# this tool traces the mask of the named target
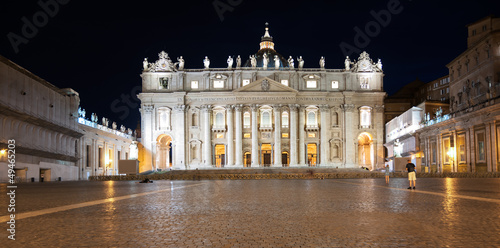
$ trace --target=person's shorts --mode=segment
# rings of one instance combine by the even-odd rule
[[[416,180],[416,172],[409,172],[408,175],[408,180]]]

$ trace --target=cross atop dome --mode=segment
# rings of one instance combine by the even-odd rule
[[[265,26],[266,24],[265,33],[263,37],[261,37],[260,49],[270,49],[274,50],[274,45],[273,38],[270,36],[269,31],[269,26],[268,28],[269,22],[268,24],[266,21]]]

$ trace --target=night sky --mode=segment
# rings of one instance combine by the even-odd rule
[[[142,61],[147,56],[150,62],[156,61],[159,52],[165,50],[175,63],[177,57],[184,56],[187,69],[202,68],[204,55],[210,58],[212,68],[227,67],[226,60],[229,55],[240,55],[244,59],[258,51],[260,39],[264,32],[265,23],[269,22],[270,32],[274,39],[276,50],[284,56],[303,56],[306,67],[316,68],[320,57],[325,55],[327,68],[343,69],[346,52],[341,49],[341,44],[347,44],[360,50],[366,50],[374,61],[381,58],[385,75],[384,87],[389,95],[395,92],[404,85],[418,78],[426,82],[448,74],[447,64],[466,49],[467,25],[489,15],[500,16],[500,0],[450,1],[387,0],[379,1],[268,1],[256,0],[156,1],[136,1],[132,4],[121,1],[111,1],[41,0],[40,2],[58,3],[57,9],[52,3],[47,10],[35,1],[4,0],[0,4],[0,54],[60,88],[72,88],[80,94],[81,106],[86,109],[88,119],[93,111],[100,117],[104,116],[128,127],[135,128],[140,117],[137,106],[141,104],[132,97],[140,92]],[[355,42],[356,27],[364,31],[367,26],[371,27],[369,41]],[[372,13],[379,13],[383,23],[374,25],[376,19]],[[37,30],[27,28],[23,31],[27,19]],[[359,54],[355,52],[350,57],[357,60]],[[391,13],[389,21],[383,13]],[[9,39],[17,41],[16,46]]]

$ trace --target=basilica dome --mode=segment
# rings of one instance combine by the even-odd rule
[[[266,23],[266,27],[264,36],[262,36],[260,46],[260,50],[255,54],[250,56],[242,67],[252,67],[251,61],[253,56],[255,56],[256,63],[256,67],[264,67],[264,58],[267,57],[268,61],[268,68],[273,69],[275,68],[275,58],[278,60],[280,68],[288,67],[288,63],[286,59],[274,49],[274,43],[272,38],[269,33],[268,23]]]

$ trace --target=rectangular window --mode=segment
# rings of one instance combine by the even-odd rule
[[[476,154],[477,152],[477,162],[480,163],[485,163],[486,161],[485,141],[485,135],[484,131],[483,131],[476,133],[477,149]]]
[[[216,135],[217,140],[218,139],[220,139],[224,138],[224,134],[218,133]]]
[[[90,152],[90,145],[87,145],[86,148],[86,167],[90,167],[90,159],[91,161]]]
[[[286,86],[289,86],[289,84],[288,80],[282,79],[281,81],[281,85],[282,84]]]
[[[458,155],[458,162],[461,163],[466,163],[466,159],[465,142],[465,135],[459,135],[457,139]]]
[[[332,88],[334,89],[338,89],[339,87],[339,81],[332,81]]]
[[[309,132],[308,135],[309,138],[315,138],[316,137],[316,133],[312,132]]]
[[[243,137],[246,138],[251,138],[251,133],[244,133]]]
[[[213,83],[214,81],[213,85],[214,83],[214,88],[224,88],[224,80],[214,80]]]
[[[98,150],[98,166],[101,167],[102,167],[104,163],[103,159],[104,160],[103,148],[101,147],[99,147]]]
[[[317,88],[317,81],[313,80],[308,80],[306,86],[308,88]]]
[[[191,81],[191,88],[194,89],[198,89],[199,88],[199,84],[198,81]]]
[[[250,79],[243,79],[242,86],[246,86],[246,85],[250,84]]]
[[[162,89],[169,89],[169,78],[165,77],[161,77],[163,78],[159,78],[159,88]]]
[[[282,138],[289,138],[289,134],[287,133],[282,133]]]

